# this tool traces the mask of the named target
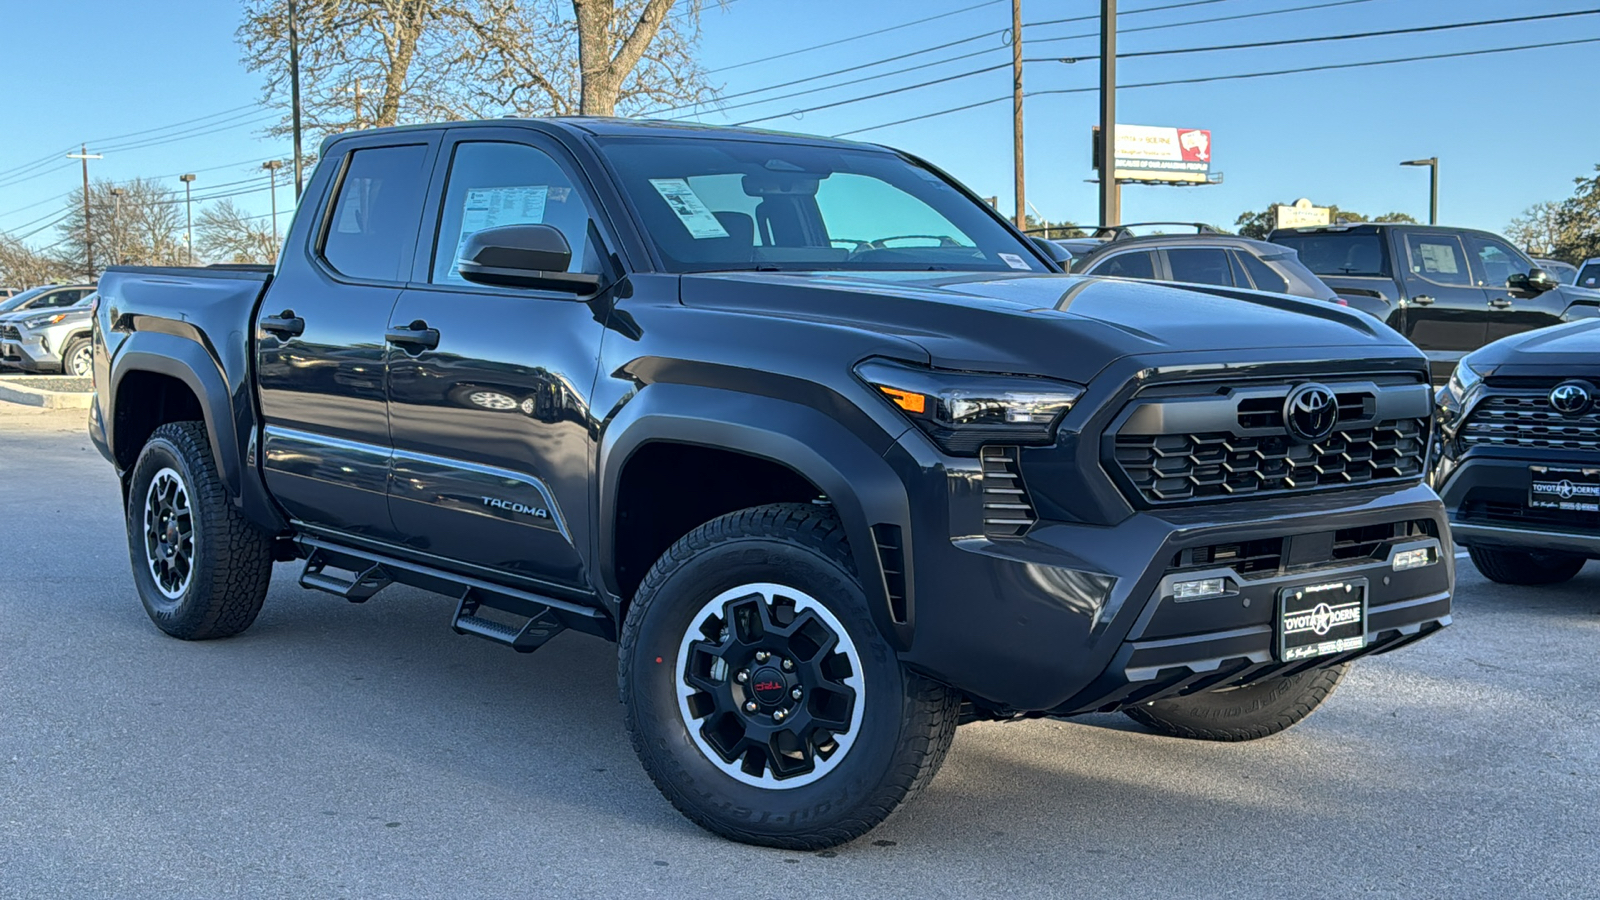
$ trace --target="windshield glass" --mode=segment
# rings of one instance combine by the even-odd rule
[[[939,176],[896,155],[886,152],[749,140],[708,140],[612,138],[599,143],[669,271],[681,272],[758,269],[780,271],[853,270],[1051,271],[1039,258],[984,209]]]
[[[1383,241],[1380,235],[1369,233],[1324,232],[1305,234],[1286,234],[1274,236],[1273,241],[1297,251],[1300,262],[1317,275],[1343,276],[1389,276],[1390,271]]]
[[[0,302],[0,314],[14,311],[20,308],[36,297],[48,290],[50,287],[39,287],[24,291]]]

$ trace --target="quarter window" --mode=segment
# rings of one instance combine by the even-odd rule
[[[1243,262],[1257,289],[1270,292],[1289,293],[1289,282],[1264,261],[1248,251],[1242,251],[1237,254]]]
[[[1407,232],[1405,238],[1411,273],[1424,280],[1437,284],[1453,286],[1472,286],[1472,280],[1466,264],[1460,241],[1456,237],[1449,235]]]
[[[354,278],[396,282],[404,277],[400,270],[410,248],[415,244],[426,182],[424,167],[428,149],[422,145],[358,149],[351,156],[335,200],[321,255],[337,272]]]
[[[1128,278],[1151,279],[1155,278],[1155,273],[1152,253],[1147,252],[1133,252],[1118,254],[1098,264],[1091,269],[1089,274]]]
[[[1600,263],[1591,263],[1584,266],[1574,283],[1580,286],[1588,288],[1600,288]]]
[[[1226,251],[1214,248],[1183,248],[1179,249],[1168,249],[1166,253],[1173,281],[1224,286],[1235,286]]]
[[[546,152],[528,145],[488,141],[458,143],[452,160],[430,278],[431,283],[467,284],[456,268],[467,238],[481,229],[518,224],[548,224],[561,231],[573,253],[567,272],[599,272],[599,263],[589,248],[590,211],[587,203],[561,166]]]

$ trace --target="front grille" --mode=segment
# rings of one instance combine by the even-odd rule
[[[0,327],[0,340],[20,341],[20,331],[14,326],[6,325]]]
[[[1001,537],[1019,537],[1035,523],[1036,514],[1021,476],[1017,447],[984,446],[980,452],[982,471],[983,503],[983,522],[985,535]]]
[[[1285,435],[1241,437],[1225,432],[1186,434],[1118,436],[1114,458],[1134,486],[1148,502],[1160,503],[1280,493],[1421,477],[1425,465],[1426,419],[1397,419],[1378,422],[1371,427],[1337,431],[1324,441],[1300,445]]]
[[[1462,450],[1475,446],[1600,451],[1600,409],[1594,409],[1579,418],[1566,416],[1550,408],[1547,388],[1493,394],[1484,398],[1473,410],[1459,431],[1458,440]]]
[[[1430,520],[1418,519],[1341,529],[1331,533],[1278,537],[1187,548],[1174,554],[1165,571],[1169,574],[1228,567],[1242,577],[1273,577],[1290,570],[1310,569],[1340,563],[1386,559],[1393,544],[1438,536],[1437,526]],[[1314,548],[1316,552],[1295,551],[1293,559],[1289,554],[1291,541],[1300,542],[1300,546]]]

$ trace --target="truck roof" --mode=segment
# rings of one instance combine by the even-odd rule
[[[555,130],[599,136],[666,136],[707,139],[758,139],[894,152],[881,145],[807,134],[755,128],[711,125],[697,123],[617,117],[558,116],[554,117],[507,117],[496,119],[443,122],[396,126],[342,133],[325,139],[323,146],[358,135],[428,132],[462,128],[501,128],[520,125],[546,131]]]

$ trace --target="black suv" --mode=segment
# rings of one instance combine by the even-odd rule
[[[1503,339],[1465,357],[1439,395],[1442,453],[1433,477],[1451,513],[1455,541],[1466,546],[1477,568],[1491,580],[1517,584],[1560,583],[1573,577],[1589,559],[1600,559],[1600,319],[1590,319]]]
[[[1359,308],[1369,312],[1403,334],[1428,355],[1436,383],[1444,382],[1464,355],[1500,338],[1576,319],[1600,316],[1600,292],[1560,283],[1502,237],[1488,232],[1443,226],[1367,223],[1310,228],[1274,230],[1267,240],[1297,250],[1301,262]]]
[[[1076,273],[1181,283],[1216,285],[1288,294],[1347,305],[1332,289],[1298,261],[1293,252],[1276,245],[1218,231],[1203,223],[1142,223],[1100,230],[1096,239],[1073,240],[1066,245],[1073,254],[1072,271]],[[1132,228],[1175,224],[1196,229],[1193,233],[1134,235]]]

